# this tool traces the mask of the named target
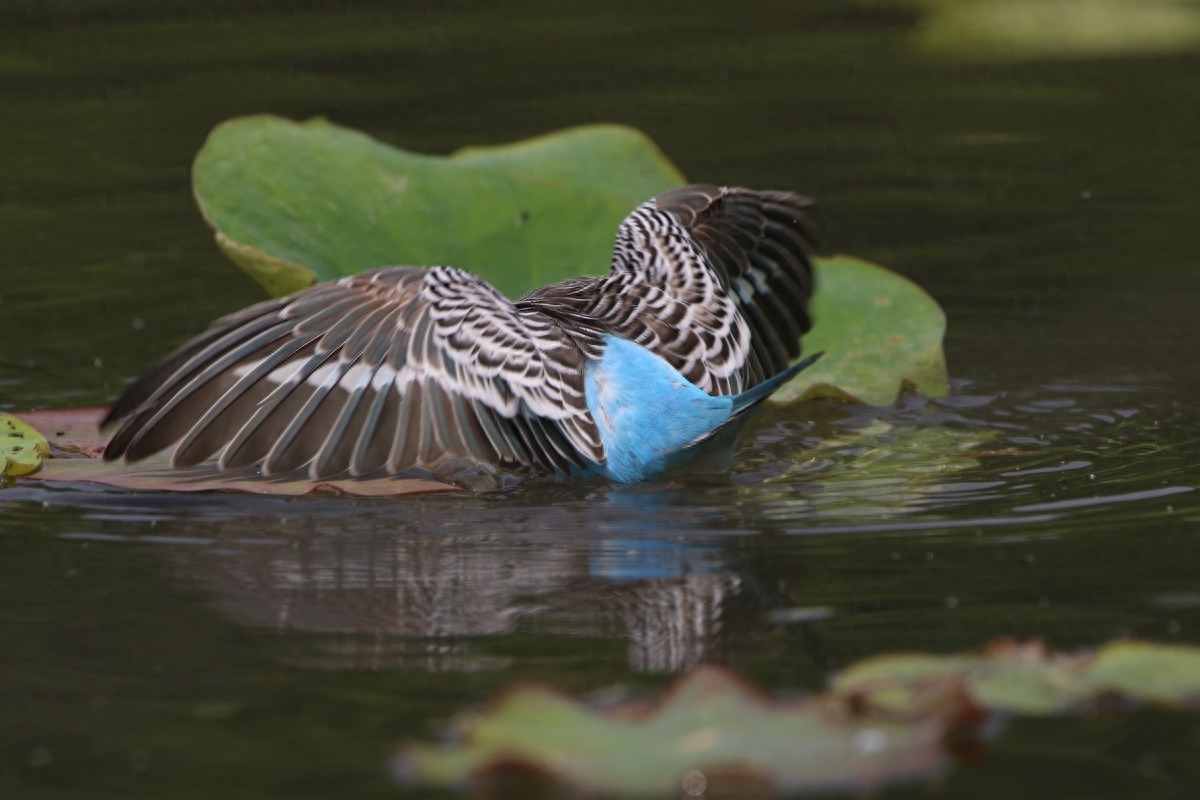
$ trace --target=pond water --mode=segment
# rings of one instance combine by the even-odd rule
[[[386,761],[400,741],[434,738],[454,712],[531,675],[586,692],[620,684],[652,689],[696,662],[729,663],[779,692],[820,689],[834,670],[876,652],[967,650],[997,636],[1038,637],[1069,651],[1123,636],[1200,644],[1200,373],[1194,361],[1199,334],[1200,55],[1184,51],[987,62],[919,49],[925,18],[911,5],[850,0],[784,3],[620,3],[569,13],[550,3],[503,11],[492,4],[459,2],[398,11],[392,3],[212,2],[197,6],[78,0],[0,8],[0,242],[0,410],[105,404],[156,358],[222,314],[260,299],[257,288],[219,255],[190,198],[188,163],[215,123],[262,110],[299,118],[321,114],[410,149],[438,153],[591,121],[627,122],[648,132],[692,180],[796,189],[817,197],[824,250],[872,258],[916,279],[947,309],[951,395],[938,401],[907,395],[892,408],[816,404],[768,409],[744,434],[729,478],[629,486],[537,484],[492,496],[444,495],[391,500],[135,494],[81,485],[0,490],[0,795],[7,797],[420,797],[389,782]],[[984,757],[938,784],[939,797],[1193,797],[1200,793],[1200,715],[1144,712],[1116,719],[1015,721]],[[927,797],[928,785],[885,790],[884,796]]]

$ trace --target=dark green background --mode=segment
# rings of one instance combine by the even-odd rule
[[[913,48],[920,14],[895,3],[813,0],[809,2],[540,4],[245,2],[3,2],[0,15],[0,409],[106,404],[127,380],[217,316],[259,299],[259,289],[219,255],[190,198],[189,162],[212,126],[236,114],[324,115],[406,148],[437,154],[587,122],[625,122],[648,132],[693,180],[796,189],[817,197],[824,250],[868,257],[913,277],[942,302],[951,322],[946,346],[956,395],[940,404],[909,397],[896,408],[773,409],[746,435],[730,481],[630,489],[534,486],[498,499],[432,498],[385,502],[126,495],[82,488],[10,488],[0,494],[0,787],[3,797],[396,797],[385,763],[397,741],[435,736],[442,721],[518,676],[537,675],[584,691],[622,682],[653,687],[696,657],[736,665],[777,690],[820,688],[830,670],[877,651],[966,649],[997,635],[1043,636],[1069,650],[1130,633],[1160,641],[1200,642],[1200,510],[1196,486],[1200,253],[1200,56],[1189,54],[1002,63],[927,57]],[[1193,797],[1200,789],[1200,717],[1147,714],[1101,722],[1018,721],[981,764],[958,771],[939,793],[945,797]],[[1016,452],[969,462],[921,437],[994,431],[980,447]],[[771,623],[771,608],[829,606],[827,619],[799,627]],[[855,434],[810,460],[806,446]],[[686,630],[698,607],[709,624]]]

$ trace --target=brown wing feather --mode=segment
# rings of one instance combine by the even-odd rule
[[[580,344],[588,341],[586,333],[569,336],[536,309],[519,309],[481,280],[462,271],[444,268],[389,268],[318,286],[289,298],[264,303],[218,322],[213,329],[182,348],[129,389],[105,422],[124,419],[104,457],[138,459],[175,444],[173,464],[193,464],[215,456],[225,469],[260,464],[265,475],[305,468],[314,479],[384,469],[394,473],[415,466],[432,467],[449,457],[464,456],[499,465],[540,464],[562,470],[604,462],[603,449],[585,402]]]

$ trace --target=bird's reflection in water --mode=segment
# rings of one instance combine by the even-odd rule
[[[740,588],[740,579],[726,569],[719,545],[712,541],[647,538],[634,539],[606,539],[593,542],[589,554],[589,573],[592,577],[592,603],[563,609],[563,614],[577,613],[584,623],[599,610],[603,622],[618,624],[628,643],[629,667],[637,671],[673,672],[700,662],[720,632],[723,603]]]
[[[203,523],[212,546],[173,550],[177,572],[212,594],[216,607],[237,621],[257,627],[318,635],[320,654],[302,659],[306,666],[326,668],[423,668],[438,672],[502,669],[510,660],[488,652],[487,639],[517,633],[574,637],[623,637],[627,640],[629,666],[635,670],[674,671],[702,660],[720,630],[722,604],[739,587],[739,579],[727,569],[717,536],[647,529],[646,519],[664,519],[660,512],[648,518],[635,507],[654,498],[637,495],[608,499],[599,506],[511,507],[502,502],[444,502],[440,512],[413,521],[392,508],[345,516],[231,519],[217,526]]]

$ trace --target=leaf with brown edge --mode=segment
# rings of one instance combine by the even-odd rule
[[[544,686],[520,685],[503,693],[489,710],[461,714],[454,725],[455,741],[441,745],[409,744],[395,758],[395,774],[406,782],[441,787],[477,787],[517,776],[554,783],[578,794],[628,797],[705,795],[765,797],[776,794],[847,792],[859,795],[892,783],[928,779],[945,773],[957,760],[978,757],[982,744],[1002,731],[996,724],[1009,714],[1032,716],[1088,715],[1097,708],[1118,711],[1149,705],[1170,709],[1200,709],[1200,648],[1118,640],[1091,651],[1058,655],[1039,640],[997,639],[976,652],[943,655],[912,653],[882,654],[851,665],[835,677],[828,691],[790,700],[775,700],[729,670],[704,665],[677,679],[656,702],[629,702],[599,710]]]
[[[498,773],[530,772],[585,793],[632,796],[753,790],[758,792],[871,791],[895,782],[931,778],[942,774],[953,760],[941,743],[951,727],[957,726],[962,706],[953,704],[929,711],[918,718],[862,717],[849,706],[819,698],[793,702],[772,700],[727,669],[704,666],[680,678],[649,710],[635,704],[598,711],[544,686],[521,686],[503,695],[488,712],[463,715],[455,726],[462,741],[449,745],[409,745],[397,757],[396,772],[410,782],[449,787],[483,779],[495,780]]]
[[[1000,638],[976,653],[944,655],[888,654],[865,660],[843,671],[833,683],[834,693],[856,697],[859,704],[896,711],[906,709],[915,693],[933,683],[960,683],[976,705],[995,711],[1041,716],[1083,712],[1099,704],[1117,701],[1132,705],[1147,704],[1171,708],[1200,707],[1200,648],[1129,641],[1110,642],[1097,650],[1065,654],[1055,653],[1040,641],[1019,642]]]

